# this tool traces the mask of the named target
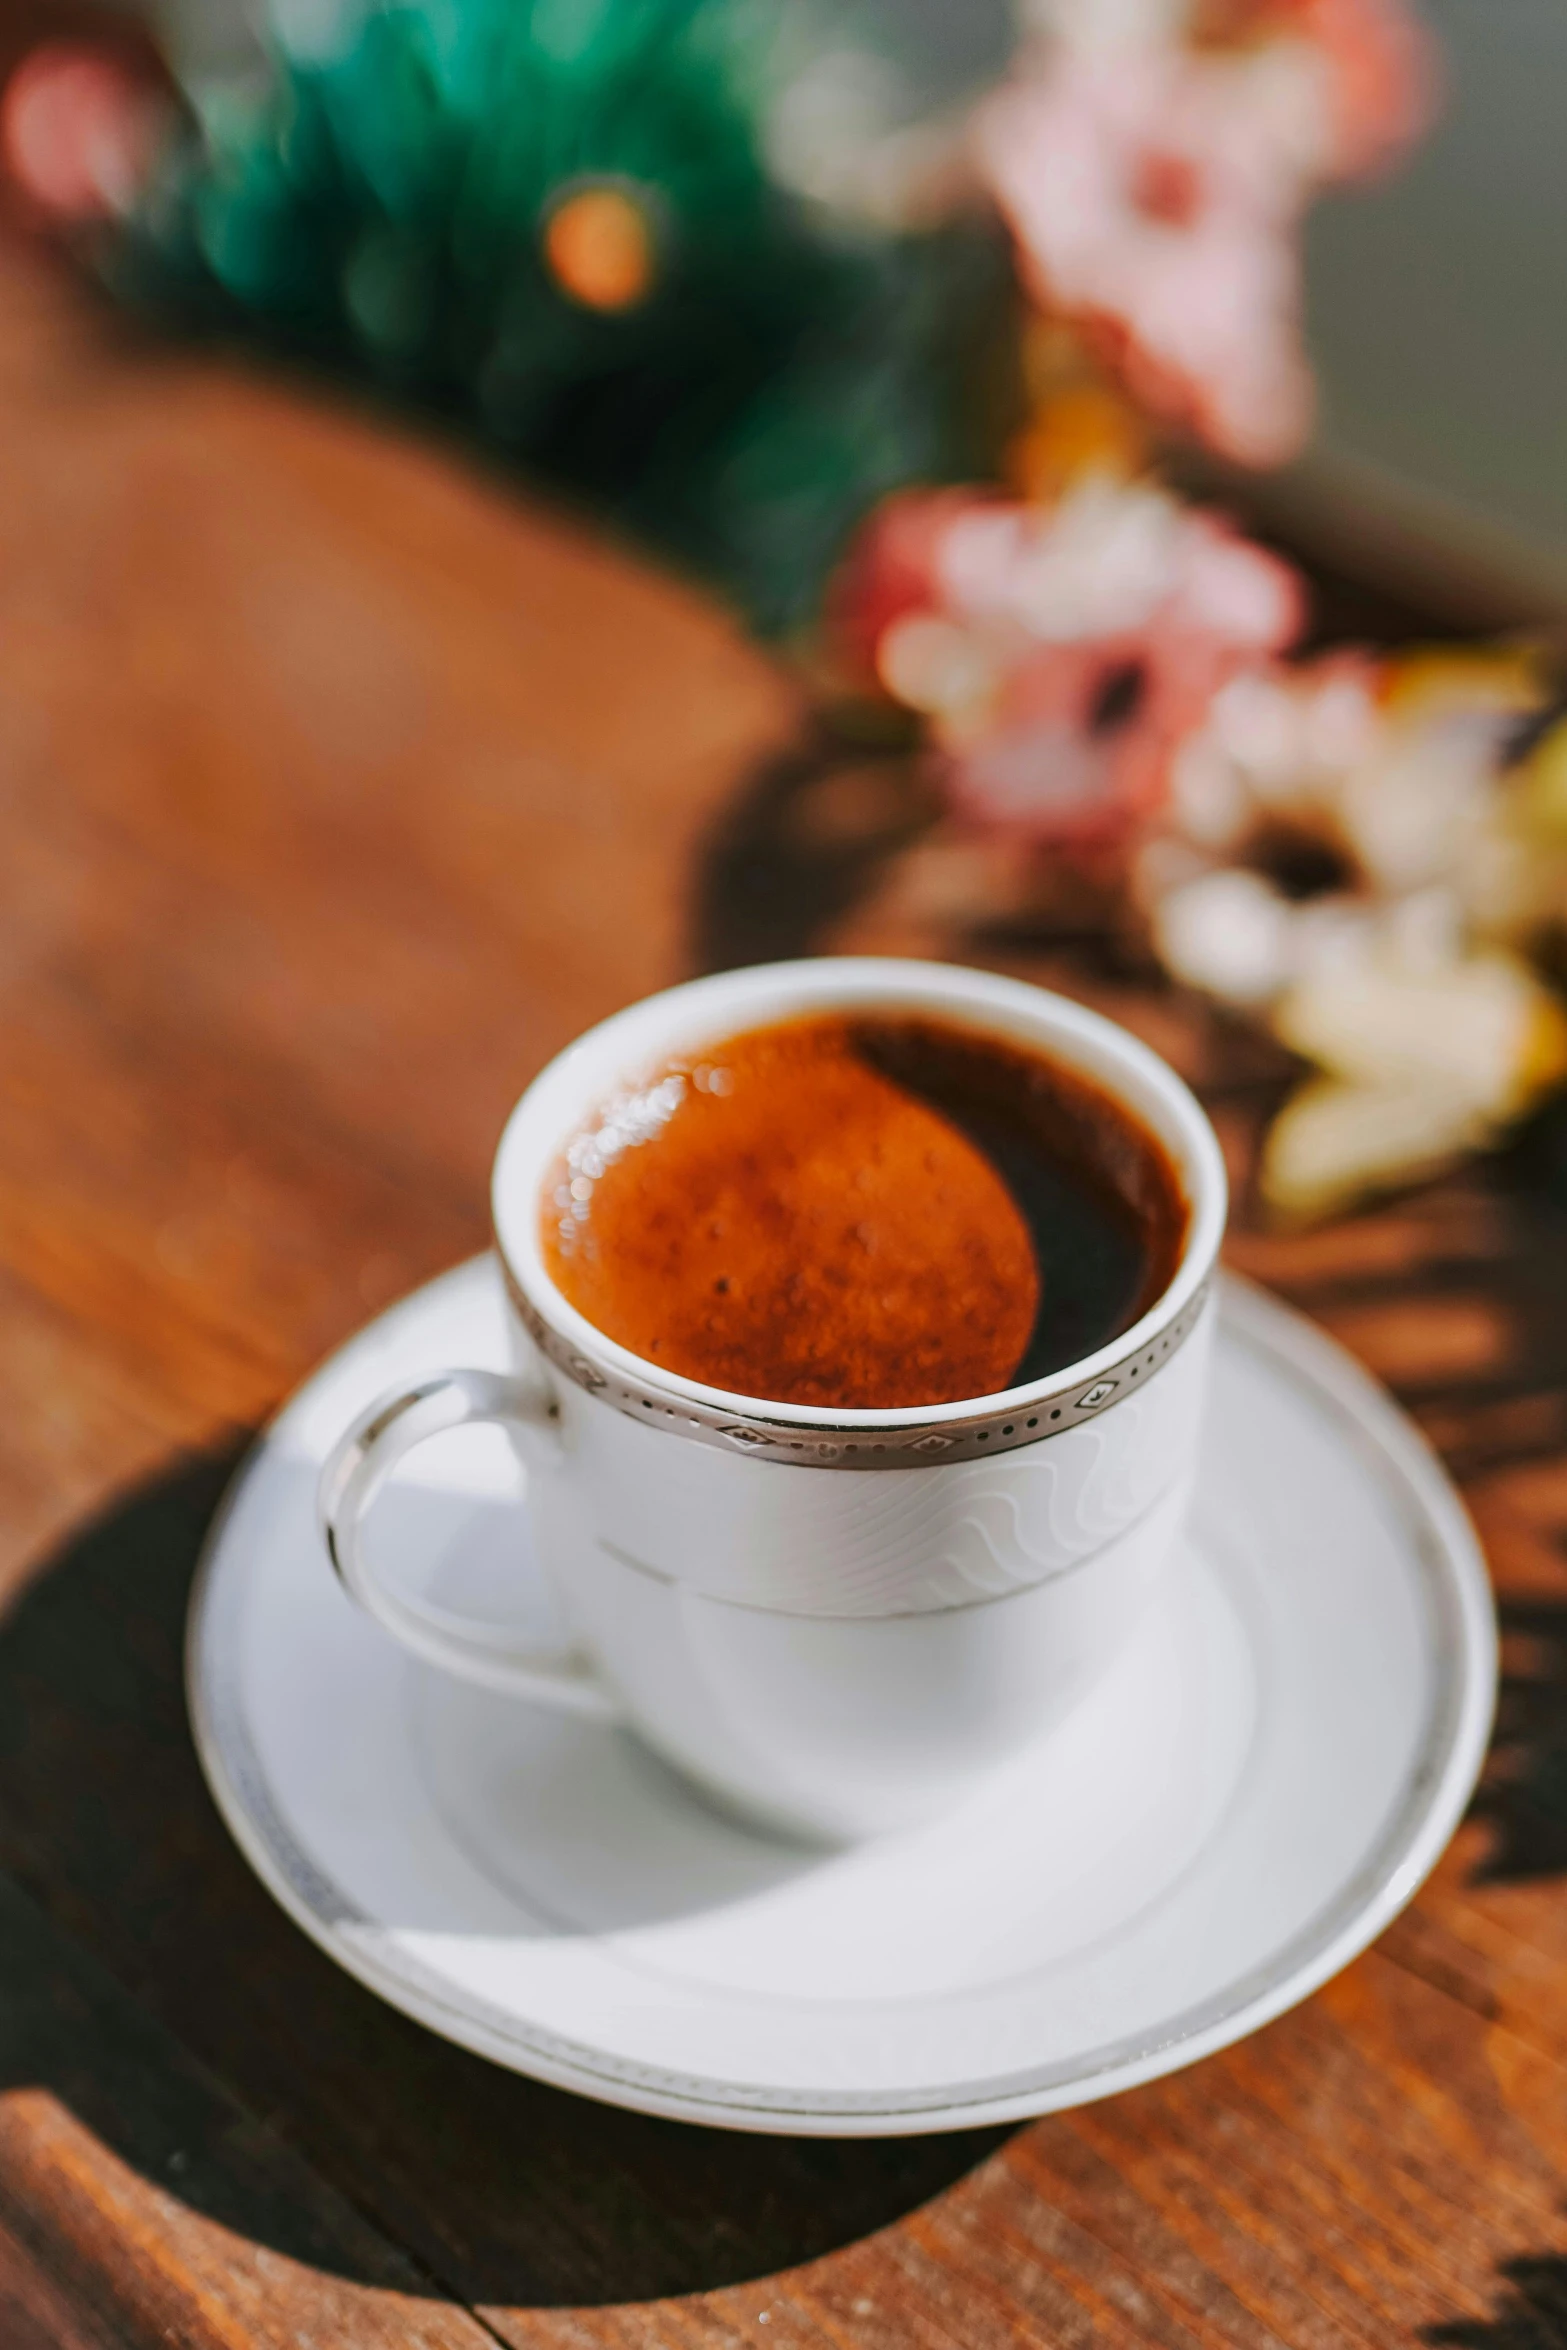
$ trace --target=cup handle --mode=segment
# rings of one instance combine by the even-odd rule
[[[443,1370],[381,1396],[341,1436],[323,1469],[318,1491],[320,1520],[330,1558],[346,1591],[370,1616],[414,1654],[472,1683],[601,1720],[619,1719],[623,1710],[584,1653],[576,1647],[554,1648],[519,1640],[515,1631],[399,1594],[381,1581],[363,1545],[363,1525],[381,1488],[398,1463],[419,1444],[438,1434],[479,1421],[522,1431],[532,1450],[554,1446],[555,1409],[543,1385],[484,1370]]]

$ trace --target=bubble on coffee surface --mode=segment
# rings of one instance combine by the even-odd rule
[[[1096,1291],[1087,1320],[1121,1316],[1147,1284],[1135,1213],[1108,1176],[1096,1191],[1053,1164],[1033,1133],[1040,1071],[1069,1093],[1081,1083],[1007,1044],[938,1023],[892,1017],[805,1019],[733,1037],[705,1055],[673,1060],[612,1096],[568,1143],[545,1193],[541,1221],[546,1260],[561,1291],[597,1328],[647,1361],[718,1388],[768,1400],[844,1408],[900,1408],[992,1394],[1036,1371],[1041,1339],[1085,1353],[1084,1278]],[[1063,1309],[1052,1341],[1050,1297],[1058,1286]]]
[[[575,1253],[582,1239],[581,1228],[589,1219],[594,1185],[628,1150],[651,1139],[665,1126],[686,1095],[687,1072],[673,1063],[658,1081],[639,1091],[621,1091],[600,1109],[596,1126],[574,1137],[563,1155],[564,1167],[553,1187],[552,1198],[559,1215],[555,1233],[561,1252],[568,1256]]]

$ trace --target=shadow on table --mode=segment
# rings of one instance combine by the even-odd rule
[[[1503,1599],[1498,1608],[1502,1645],[1502,1670],[1492,1750],[1471,1810],[1491,1828],[1491,1843],[1477,1875],[1485,1883],[1532,1880],[1567,1873],[1567,1603]]]
[[[863,899],[890,858],[931,827],[938,811],[933,786],[905,747],[858,744],[823,725],[806,727],[797,743],[757,767],[706,838],[697,862],[690,919],[692,960],[699,971],[717,971],[808,954]]]
[[[364,2281],[389,2282],[378,2239],[351,2213],[337,2226],[340,2197],[413,2256],[432,2290],[489,2305],[606,2304],[716,2288],[808,2261],[882,2227],[963,2177],[1009,2134],[1000,2130],[877,2142],[763,2138],[660,2122],[559,2093],[484,2063],[403,2019],[342,1974],[284,1919],[247,1870],[213,1810],[191,1746],[182,1687],[183,1620],[202,1538],[237,1455],[188,1462],[88,1527],[35,1575],[0,1622],[0,1872],[0,2055],[6,2082],[39,2082],[60,2096],[120,2156],[223,2226],[294,2257],[356,2274],[355,2228],[365,2240]],[[178,2085],[193,2069],[166,2035],[183,2044],[266,2129],[238,2119],[224,2097]],[[90,1955],[76,1979],[38,1956],[52,1926]],[[234,2153],[257,2136],[292,2150],[261,2162]]]
[[[1436,2350],[1563,2350],[1567,2343],[1567,2258],[1557,2254],[1531,2254],[1506,2262],[1501,2271],[1508,2288],[1501,2306],[1492,2317],[1452,2321],[1426,2330],[1422,2338]]]

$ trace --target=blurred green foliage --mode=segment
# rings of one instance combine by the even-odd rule
[[[779,633],[809,616],[835,554],[860,516],[891,487],[994,470],[998,412],[1007,406],[1010,270],[992,228],[977,220],[921,235],[893,235],[833,216],[779,185],[764,157],[777,48],[777,6],[749,0],[407,0],[373,8],[329,54],[278,56],[265,93],[208,95],[190,139],[172,160],[110,264],[116,289],[162,314],[350,373],[475,432],[485,444],[729,590],[758,629]],[[645,298],[615,312],[584,307],[550,274],[542,228],[561,197],[592,183],[627,189],[651,225],[655,266]]]

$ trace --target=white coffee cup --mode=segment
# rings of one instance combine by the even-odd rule
[[[679,986],[607,1020],[561,1054],[532,1083],[506,1124],[493,1175],[493,1222],[510,1308],[513,1374],[444,1367],[380,1399],[340,1440],[322,1476],[321,1509],[328,1549],[349,1593],[420,1658],[492,1689],[621,1721],[720,1800],[782,1831],[840,1841],[913,1823],[964,1795],[995,1767],[1048,1733],[1101,1675],[1130,1633],[1176,1545],[1195,1462],[1227,1182],[1216,1140],[1200,1106],[1165,1063],[1121,1028],[1065,998],[980,971],[888,959],[824,959],[743,970]],[[1186,1245],[1171,1285],[1132,1329],[1067,1370],[996,1395],[929,1407],[884,1411],[823,1409],[731,1394],[654,1367],[601,1334],[554,1287],[540,1250],[540,1197],[562,1147],[618,1089],[743,1031],[795,1016],[849,1010],[924,1014],[1034,1046],[1113,1093],[1167,1149],[1190,1204]],[[501,1423],[523,1455],[534,1548],[578,1642],[566,1652],[519,1646],[515,1634],[408,1597],[379,1577],[361,1539],[366,1511],[395,1464],[427,1437],[474,1420]]]

